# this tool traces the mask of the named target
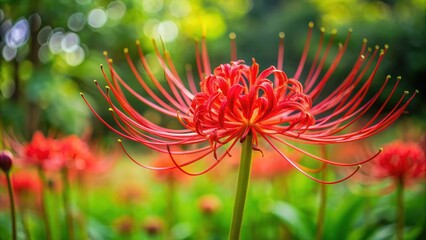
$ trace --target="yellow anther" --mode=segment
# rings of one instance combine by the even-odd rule
[[[284,39],[285,37],[285,33],[284,32],[280,32],[279,34],[279,38]]]
[[[229,32],[229,38],[233,40],[236,39],[236,35],[235,32],[231,32],[230,34]]]

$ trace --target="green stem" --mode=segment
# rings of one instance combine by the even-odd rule
[[[71,211],[70,198],[70,186],[68,176],[68,172],[67,168],[63,168],[62,175],[62,180],[64,185],[63,194],[64,205],[65,211],[68,234],[69,240],[74,240],[74,230],[73,219]]]
[[[21,219],[22,224],[25,235],[25,239],[27,240],[31,240],[31,236],[28,224],[26,217],[25,210],[22,210]],[[19,209],[19,206],[18,207]]]
[[[326,184],[320,184],[320,202],[318,215],[317,222],[317,226],[316,239],[319,240],[323,238],[324,226],[325,212],[326,208],[327,194],[327,188]],[[325,168],[322,172],[322,179],[325,179],[326,175],[326,170]]]
[[[404,182],[403,177],[399,177],[397,181],[397,238],[398,240],[402,240],[403,239],[404,231]]]
[[[5,172],[7,181],[9,195],[11,210],[11,214],[12,232],[12,239],[15,240],[17,239],[16,224],[15,205],[14,201],[14,197],[12,185],[9,171],[7,172]]]
[[[240,163],[238,179],[234,206],[232,222],[229,237],[230,240],[235,240],[240,239],[240,235],[244,209],[247,192],[250,175],[251,168],[252,150],[252,135],[248,133],[247,137],[243,143],[242,146],[241,158]]]
[[[46,235],[46,240],[50,240],[52,239],[50,223],[48,211],[47,209],[48,205],[46,201],[47,201],[46,181],[45,173],[44,175],[44,171],[40,166],[38,169],[38,173],[42,183],[42,216],[44,220],[44,224]]]
[[[171,239],[173,238],[171,230],[176,223],[176,214],[175,210],[176,202],[176,183],[172,173],[169,173],[171,174],[166,176],[167,180],[167,208],[166,206],[167,212],[167,219],[168,223],[167,230],[167,236],[170,240]]]
[[[317,223],[316,240],[319,240],[323,238],[324,228],[325,215],[326,211],[327,191],[327,187],[326,184],[320,184],[320,202]],[[324,159],[328,158],[327,150],[325,145],[321,145],[321,154]],[[327,175],[327,172],[326,165],[324,162],[322,173],[322,179],[325,180]]]

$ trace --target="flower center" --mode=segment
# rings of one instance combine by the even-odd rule
[[[284,72],[272,66],[260,73],[258,65],[253,58],[252,66],[245,65],[243,61],[238,61],[220,65],[215,69],[213,74],[206,76],[200,84],[201,90],[193,99],[189,115],[186,119],[188,127],[203,135],[210,137],[214,136],[216,141],[225,138],[232,139],[236,137],[244,138],[249,132],[254,133],[268,134],[279,133],[292,130],[304,130],[314,124],[315,120],[309,112],[311,107],[311,98],[303,93],[302,85],[297,80],[288,78]]]

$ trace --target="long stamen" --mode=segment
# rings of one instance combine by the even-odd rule
[[[229,35],[230,41],[231,60],[232,61],[236,61],[238,60],[237,55],[236,38],[236,34],[233,32],[232,31]]]
[[[314,26],[314,24],[313,22],[309,22],[308,27],[308,32],[304,48],[301,59],[299,63],[299,65],[294,76],[295,79],[299,79],[304,67],[307,57],[308,52],[310,47],[310,43],[312,34],[312,30]]]
[[[279,70],[283,70],[284,58],[284,50],[285,50],[284,46],[284,42],[285,34],[284,32],[280,32],[279,35],[279,43],[278,54],[277,69]]]

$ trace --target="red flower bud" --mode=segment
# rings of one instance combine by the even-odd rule
[[[0,168],[6,173],[8,173],[11,168],[12,164],[12,158],[13,156],[11,152],[6,150],[2,150],[1,152],[0,150]]]

